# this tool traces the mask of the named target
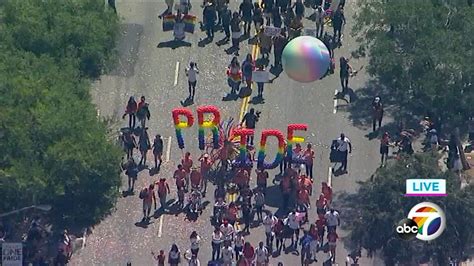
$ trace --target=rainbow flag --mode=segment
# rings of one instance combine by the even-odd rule
[[[193,34],[195,29],[195,26],[197,21],[197,17],[192,15],[188,15],[190,14],[183,16],[183,21],[185,24],[184,32],[185,30],[185,32]]]
[[[172,31],[174,27],[175,21],[175,15],[167,15],[163,17],[163,30],[164,32],[168,31]]]

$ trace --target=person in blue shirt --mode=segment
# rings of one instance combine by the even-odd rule
[[[304,235],[303,236],[300,240],[301,250],[300,254],[301,258],[301,265],[309,265],[309,263],[311,260],[311,258],[310,245],[313,240],[313,238],[309,235],[308,231],[304,231]]]

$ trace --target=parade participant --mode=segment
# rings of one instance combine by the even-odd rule
[[[384,112],[380,97],[375,97],[373,102],[372,103],[372,120],[373,130],[375,133],[377,122],[378,124],[379,129],[380,129],[383,117]]]
[[[255,112],[255,108],[251,108],[248,113],[245,114],[242,120],[241,125],[245,125],[246,128],[251,129],[255,129],[256,125],[256,124],[259,120],[260,112]],[[254,144],[254,136],[252,135],[247,137],[247,143],[251,146],[255,145]]]
[[[154,139],[152,149],[154,157],[155,165],[155,169],[160,169],[162,162],[163,144],[163,139],[162,139],[160,134],[157,134]],[[159,160],[159,165],[158,163]]]
[[[268,212],[266,216],[264,217],[263,222],[264,227],[265,231],[266,241],[266,245],[271,251],[273,248],[273,239],[275,234],[273,230],[278,221],[277,217],[274,216],[272,212]]]
[[[380,147],[381,161],[381,165],[384,166],[384,160],[385,158],[385,163],[387,162],[389,151],[390,140],[390,136],[388,132],[384,132],[384,133],[380,141]]]
[[[300,255],[301,261],[301,265],[304,266],[309,266],[309,262],[311,259],[311,251],[310,246],[311,248],[311,243],[313,240],[311,236],[309,235],[307,231],[304,231],[304,235],[303,236],[300,240],[301,250]]]
[[[234,95],[239,91],[242,77],[242,74],[240,64],[237,57],[233,57],[231,62],[227,69],[228,80],[231,87],[231,94]]]
[[[121,117],[124,119],[127,114],[129,117],[129,128],[133,130],[135,128],[136,120],[137,104],[133,96],[130,96],[129,100],[128,101],[124,115]]]
[[[190,177],[191,169],[193,165],[193,161],[192,161],[190,152],[186,152],[184,157],[181,162],[183,168],[186,174],[185,176],[186,184],[186,188],[187,190],[189,189],[190,179],[189,181]]]
[[[181,260],[181,255],[180,251],[177,246],[176,244],[173,244],[170,251],[169,250],[168,258],[168,262],[170,266],[177,266],[180,264]]]
[[[295,210],[293,210],[287,215],[289,216],[285,219],[286,221],[286,225],[288,226],[292,233],[292,246],[294,245],[295,250],[296,249],[298,244],[299,235],[299,231],[300,225],[297,219]],[[296,241],[295,239],[296,236]]]
[[[299,190],[304,189],[309,193],[309,197],[310,196],[312,195],[312,191],[313,183],[311,179],[305,175],[303,174],[302,173],[299,177],[298,182],[298,188]]]
[[[251,26],[252,18],[253,6],[251,0],[243,0],[239,7],[239,15],[241,16],[242,20],[244,23],[244,35],[249,35]]]
[[[142,128],[139,139],[138,144],[141,155],[141,159],[140,160],[139,165],[144,165],[146,166],[147,153],[151,146],[147,130],[147,128]]]
[[[304,27],[302,21],[299,17],[295,16],[290,23],[289,28],[289,38],[290,40],[295,38],[301,36],[302,31]]]
[[[337,140],[337,150],[341,155],[341,163],[342,163],[338,170],[338,171],[343,170],[344,173],[347,173],[347,161],[348,153],[351,153],[352,149],[352,146],[350,140],[343,134],[345,133],[341,133],[340,137]]]
[[[175,170],[173,177],[174,179],[175,177],[176,186],[178,190],[182,187],[183,188],[185,188],[186,184],[186,173],[182,165],[181,164],[177,166],[177,170]]]
[[[286,209],[291,206],[289,204],[290,195],[291,197],[292,187],[291,180],[291,176],[287,174],[286,173],[283,177],[283,178],[280,183],[280,189],[282,194],[283,208]]]
[[[346,24],[346,20],[344,15],[343,8],[339,5],[336,11],[333,13],[332,18],[332,23],[334,32],[333,39],[334,42],[340,44],[341,40],[342,32],[342,26]]]
[[[189,12],[191,8],[191,5],[190,0],[180,0],[179,2],[178,11],[182,13],[183,14],[187,15]]]
[[[348,59],[344,57],[340,57],[340,79],[342,88],[342,92],[344,95],[347,94],[348,85],[348,81],[351,73],[352,73],[352,68],[349,64],[349,59]]]
[[[199,259],[198,259],[196,254],[192,254],[191,257],[191,259],[189,261],[188,266],[199,266],[201,265]]]
[[[127,159],[129,159],[133,158],[133,152],[134,148],[137,148],[138,146],[136,142],[135,138],[132,131],[130,130],[125,130],[123,133],[123,135],[121,137],[122,142],[127,155]]]
[[[242,231],[248,233],[246,234],[250,234],[250,227],[252,220],[252,206],[248,202],[244,202],[242,205],[241,209],[242,213],[242,219],[245,226],[244,227]]]
[[[157,261],[158,265],[159,266],[165,266],[166,256],[164,250],[160,250],[158,255],[154,255],[156,254],[152,251],[151,253],[154,259]]]
[[[222,25],[222,13],[224,9],[228,2],[228,0],[216,0],[216,4],[217,18],[217,24],[215,25]]]
[[[226,191],[224,186],[223,184],[219,184],[216,189],[214,193],[214,197],[216,201],[219,199],[224,199],[226,195]]]
[[[336,255],[336,251],[337,239],[339,238],[335,230],[330,232],[328,232],[327,240],[328,240],[329,249],[331,257],[332,262],[335,263]]]
[[[258,92],[257,97],[261,99],[261,100],[265,100],[263,98],[264,82],[257,82],[257,88]],[[264,64],[261,64],[257,66],[257,71],[262,72],[266,72],[266,70]]]
[[[243,253],[243,258],[244,256],[246,263],[247,261],[247,265],[252,265],[254,260],[255,260],[255,250],[253,246],[252,246],[250,242],[245,242],[242,253]]]
[[[137,111],[136,115],[140,123],[142,129],[146,128],[145,127],[146,122],[147,118],[149,121],[151,116],[149,109],[149,105],[146,101],[145,96],[141,96],[140,102],[138,104]]]
[[[325,197],[326,196],[322,193],[321,193],[317,201],[316,200],[316,205],[317,213],[319,217],[323,217],[326,214],[327,200]]]
[[[214,205],[213,212],[213,218],[216,224],[221,224],[222,222],[222,220],[227,210],[227,205],[223,198],[218,198],[215,203]]]
[[[321,191],[324,196],[324,198],[326,199],[328,206],[332,201],[332,189],[326,182],[322,182],[322,186]]]
[[[258,188],[264,193],[265,193],[267,186],[267,180],[269,179],[269,175],[267,171],[263,168],[258,168],[256,169],[257,179],[257,188]]]
[[[304,16],[305,11],[305,7],[302,0],[296,0],[291,8],[293,8],[295,9],[295,13],[296,17],[297,17],[301,20]]]
[[[324,217],[326,221],[328,232],[328,233],[334,231],[335,233],[337,226],[340,226],[340,220],[339,213],[335,210],[331,208],[325,215]]]
[[[308,142],[306,150],[304,151],[303,156],[305,160],[306,175],[309,177],[310,177],[311,181],[313,181],[313,161],[315,157],[315,153],[313,149],[312,150],[312,145],[309,143]]]
[[[234,242],[234,249],[236,260],[239,260],[240,257],[244,247],[245,240],[242,232],[241,231],[237,233]]]
[[[221,232],[219,227],[216,226],[212,234],[212,240],[211,244],[212,248],[212,261],[216,261],[220,259],[221,248],[221,244],[222,244],[224,238],[222,232]]]
[[[209,176],[209,172],[212,166],[212,162],[209,156],[209,154],[205,153],[200,160],[200,170],[202,178],[202,182],[201,186],[203,189],[203,193],[206,193],[207,189],[207,183]]]
[[[200,172],[197,168],[193,168],[190,174],[190,178],[191,186],[192,189],[200,189],[200,187],[202,180],[202,176]]]
[[[192,190],[192,191],[189,198],[189,211],[192,213],[197,214],[198,212],[202,212],[202,206],[201,208],[202,194],[197,190]]]
[[[324,246],[323,245],[326,222],[324,217],[318,217],[315,224],[316,224],[316,227],[318,234],[320,242],[320,247]]]
[[[273,26],[276,28],[281,28],[282,24],[282,19],[281,15],[280,10],[277,6],[275,6],[272,11],[271,16],[273,20]]]
[[[310,198],[309,193],[307,189],[303,188],[298,191],[297,200],[298,205],[303,206],[306,208],[309,208],[310,206]]]
[[[290,9],[290,7],[291,1],[289,0],[276,0],[276,7],[278,8],[280,13],[284,13],[288,10],[286,9]]]
[[[328,49],[331,60],[334,58],[334,44],[333,40],[327,32],[325,32],[323,37],[322,40],[325,45],[327,48]]]
[[[199,251],[200,243],[201,239],[199,235],[198,235],[196,231],[193,231],[190,236],[190,242],[191,248],[190,246],[191,252],[192,254],[197,256]]]
[[[174,41],[183,41],[185,38],[185,32],[184,27],[185,29],[185,24],[183,18],[183,16],[180,10],[178,10],[175,18],[175,22],[173,28]]]
[[[188,88],[189,94],[188,99],[191,99],[192,102],[194,99],[196,89],[197,79],[197,74],[199,74],[199,70],[197,66],[197,63],[191,61],[189,65],[190,66],[185,69],[185,73],[188,79]]]
[[[166,206],[167,195],[170,194],[170,189],[168,183],[166,182],[166,178],[162,178],[159,180],[160,181],[156,183],[158,187],[157,191],[159,200],[160,200],[160,208],[163,210],[165,210]]]
[[[252,56],[249,52],[246,57],[242,64],[242,76],[244,81],[246,82],[248,90],[249,89],[251,89],[252,79],[252,74],[255,68],[254,62],[252,58]]]
[[[232,17],[232,11],[228,9],[228,4],[226,3],[223,8],[222,13],[221,11],[222,26],[222,30],[225,34],[225,39],[223,40],[227,42],[230,38],[231,37],[230,24]]]
[[[325,12],[321,6],[318,6],[315,12],[316,30],[316,36],[317,38],[321,38],[323,37],[324,29],[324,22]]]
[[[159,17],[161,20],[163,16],[167,15],[171,15],[173,10],[174,0],[165,0],[165,4],[166,2],[167,7],[163,12],[163,13],[159,15]]]
[[[234,233],[235,231],[233,225],[229,223],[227,219],[224,219],[223,222],[220,227],[220,231],[222,232],[224,240],[224,244],[226,244],[230,245],[234,237]]]
[[[315,224],[311,224],[310,227],[309,231],[308,233],[312,240],[310,244],[310,257],[312,257],[317,263],[317,259],[316,258],[319,247],[319,234],[317,228]]]
[[[281,60],[283,51],[287,43],[286,32],[282,31],[281,33],[273,37],[274,49],[274,66],[281,66]]]
[[[260,53],[262,54],[262,58],[264,59],[266,58],[268,59],[271,51],[272,43],[272,37],[264,33],[264,27],[263,25],[258,33],[258,42],[260,49]]]
[[[233,253],[234,253],[232,248],[228,242],[224,242],[224,246],[222,250],[222,258],[223,266],[232,266],[233,258]]]
[[[255,200],[255,204],[254,206],[256,211],[257,217],[258,222],[262,222],[263,218],[262,216],[265,202],[265,194],[259,189],[257,189],[254,199]]]
[[[235,203],[233,202],[232,201],[229,205],[228,210],[227,208],[226,218],[231,225],[234,226],[235,226],[235,222],[237,221],[238,209]]]
[[[125,170],[125,174],[127,175],[128,179],[128,191],[133,193],[135,182],[137,180],[138,174],[138,169],[136,164],[132,157],[121,167]]]
[[[144,217],[143,215],[142,221],[148,220],[150,216],[151,211],[151,207],[153,200],[155,203],[155,210],[156,208],[156,198],[153,191],[154,185],[150,185],[149,187],[146,187],[140,192],[139,197],[143,202],[143,211]]]
[[[214,31],[215,23],[217,18],[216,9],[211,1],[208,1],[205,6],[203,10],[203,18],[207,36],[208,39],[212,41],[214,37]]]
[[[263,9],[261,8],[259,3],[255,2],[254,4],[253,11],[253,19],[254,25],[256,30],[260,29],[261,25],[262,27],[264,23],[263,16]]]
[[[185,207],[184,206],[185,190],[184,185],[182,186],[177,188],[178,203],[178,207],[181,208]]]
[[[270,26],[271,25],[272,15],[271,17],[273,8],[275,5],[275,0],[263,0],[263,8],[264,16],[266,20],[266,26]]]
[[[269,262],[269,258],[270,254],[268,250],[264,245],[264,242],[261,241],[255,251],[256,257],[256,266],[267,266]]]
[[[250,179],[249,175],[247,171],[241,168],[239,168],[234,178],[234,183],[238,186],[239,190],[241,190],[248,184]]]
[[[300,143],[296,143],[295,148],[293,148],[291,162],[294,167],[299,167],[298,171],[301,172],[301,170],[304,170],[303,173],[306,171],[304,165],[295,162],[302,161],[300,160],[304,158],[304,153]]]
[[[238,56],[239,46],[241,34],[241,20],[238,12],[234,12],[232,16],[232,18],[230,22],[230,26],[232,34],[232,48],[236,49],[236,51],[235,55]]]

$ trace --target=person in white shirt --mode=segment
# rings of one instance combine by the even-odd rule
[[[233,250],[231,246],[227,243],[224,243],[224,246],[222,250],[222,258],[223,266],[231,266],[233,261]]]
[[[221,231],[223,235],[224,243],[228,243],[230,245],[233,239],[235,230],[234,231],[234,227],[230,224],[229,224],[227,220],[224,220],[221,226],[220,227],[220,231]]]
[[[347,174],[347,157],[349,152],[350,154],[352,150],[352,146],[350,140],[346,137],[345,136],[342,132],[340,136],[337,140],[337,150],[340,154],[341,158],[341,165],[338,170],[338,171],[343,170],[345,174],[346,172]]]
[[[321,6],[318,6],[315,12],[316,30],[316,36],[317,38],[321,38],[323,36],[324,30],[324,22],[325,12]]]
[[[293,209],[293,211],[289,213],[288,217],[286,219],[286,225],[291,229],[292,233],[292,247],[294,244],[294,247],[296,250],[299,237],[299,232],[300,224],[297,219],[296,214],[296,213]],[[294,240],[294,236],[296,236],[296,241]]]
[[[255,252],[256,254],[256,265],[259,266],[268,266],[269,256],[270,255],[268,249],[265,247],[263,242],[259,242],[259,247],[257,247]]]
[[[199,70],[197,66],[197,63],[193,62],[190,62],[189,67],[188,66],[185,70],[186,75],[188,79],[188,86],[189,94],[188,99],[194,100],[195,93],[197,81],[197,74],[199,74]]]
[[[201,238],[200,237],[197,233],[196,231],[193,231],[190,236],[190,238],[191,250],[192,254],[197,256],[199,251],[200,243]]]
[[[212,261],[216,261],[220,259],[221,245],[223,241],[223,235],[219,227],[216,226],[214,231],[212,235],[212,243],[211,241],[212,247]]]
[[[271,251],[273,247],[273,245],[274,234],[273,229],[274,225],[278,222],[278,220],[271,212],[267,212],[269,213],[264,217],[263,222],[264,227],[265,229],[266,241],[266,245]]]
[[[325,215],[324,218],[325,216],[328,232],[328,233],[332,231],[336,231],[336,227],[340,225],[340,220],[339,213],[335,210],[331,208]]]
[[[242,231],[239,231],[236,236],[235,239],[234,248],[236,260],[238,261],[240,257],[243,250],[243,248],[245,241]]]
[[[183,41],[185,38],[185,30],[184,32],[185,25],[182,13],[178,10],[177,14],[176,15],[175,22],[173,28],[173,32],[175,40],[176,41]]]

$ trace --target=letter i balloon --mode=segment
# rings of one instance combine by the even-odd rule
[[[284,154],[284,150],[285,140],[283,134],[278,130],[264,130],[262,133],[258,155],[258,167],[260,168],[269,169],[273,169],[277,167],[281,162],[283,160]],[[266,151],[266,141],[269,136],[273,136],[277,138],[278,142],[278,151],[276,156],[273,162],[269,163],[265,163]]]
[[[220,123],[220,113],[217,107],[213,106],[201,106],[197,108],[198,118],[198,123],[199,127],[198,132],[199,150],[205,150],[205,129],[207,128],[211,130],[213,139],[213,148],[218,150],[219,146],[219,129],[218,127]],[[205,120],[205,114],[213,114],[213,119],[209,120]]]
[[[184,138],[182,133],[182,129],[191,127],[194,123],[194,118],[192,114],[191,110],[190,110],[186,108],[177,108],[172,110],[172,114],[173,120],[175,127],[175,129],[178,145],[180,149],[184,149],[185,145],[184,144]],[[185,117],[187,121],[181,121],[180,117],[181,117],[183,116]]]

